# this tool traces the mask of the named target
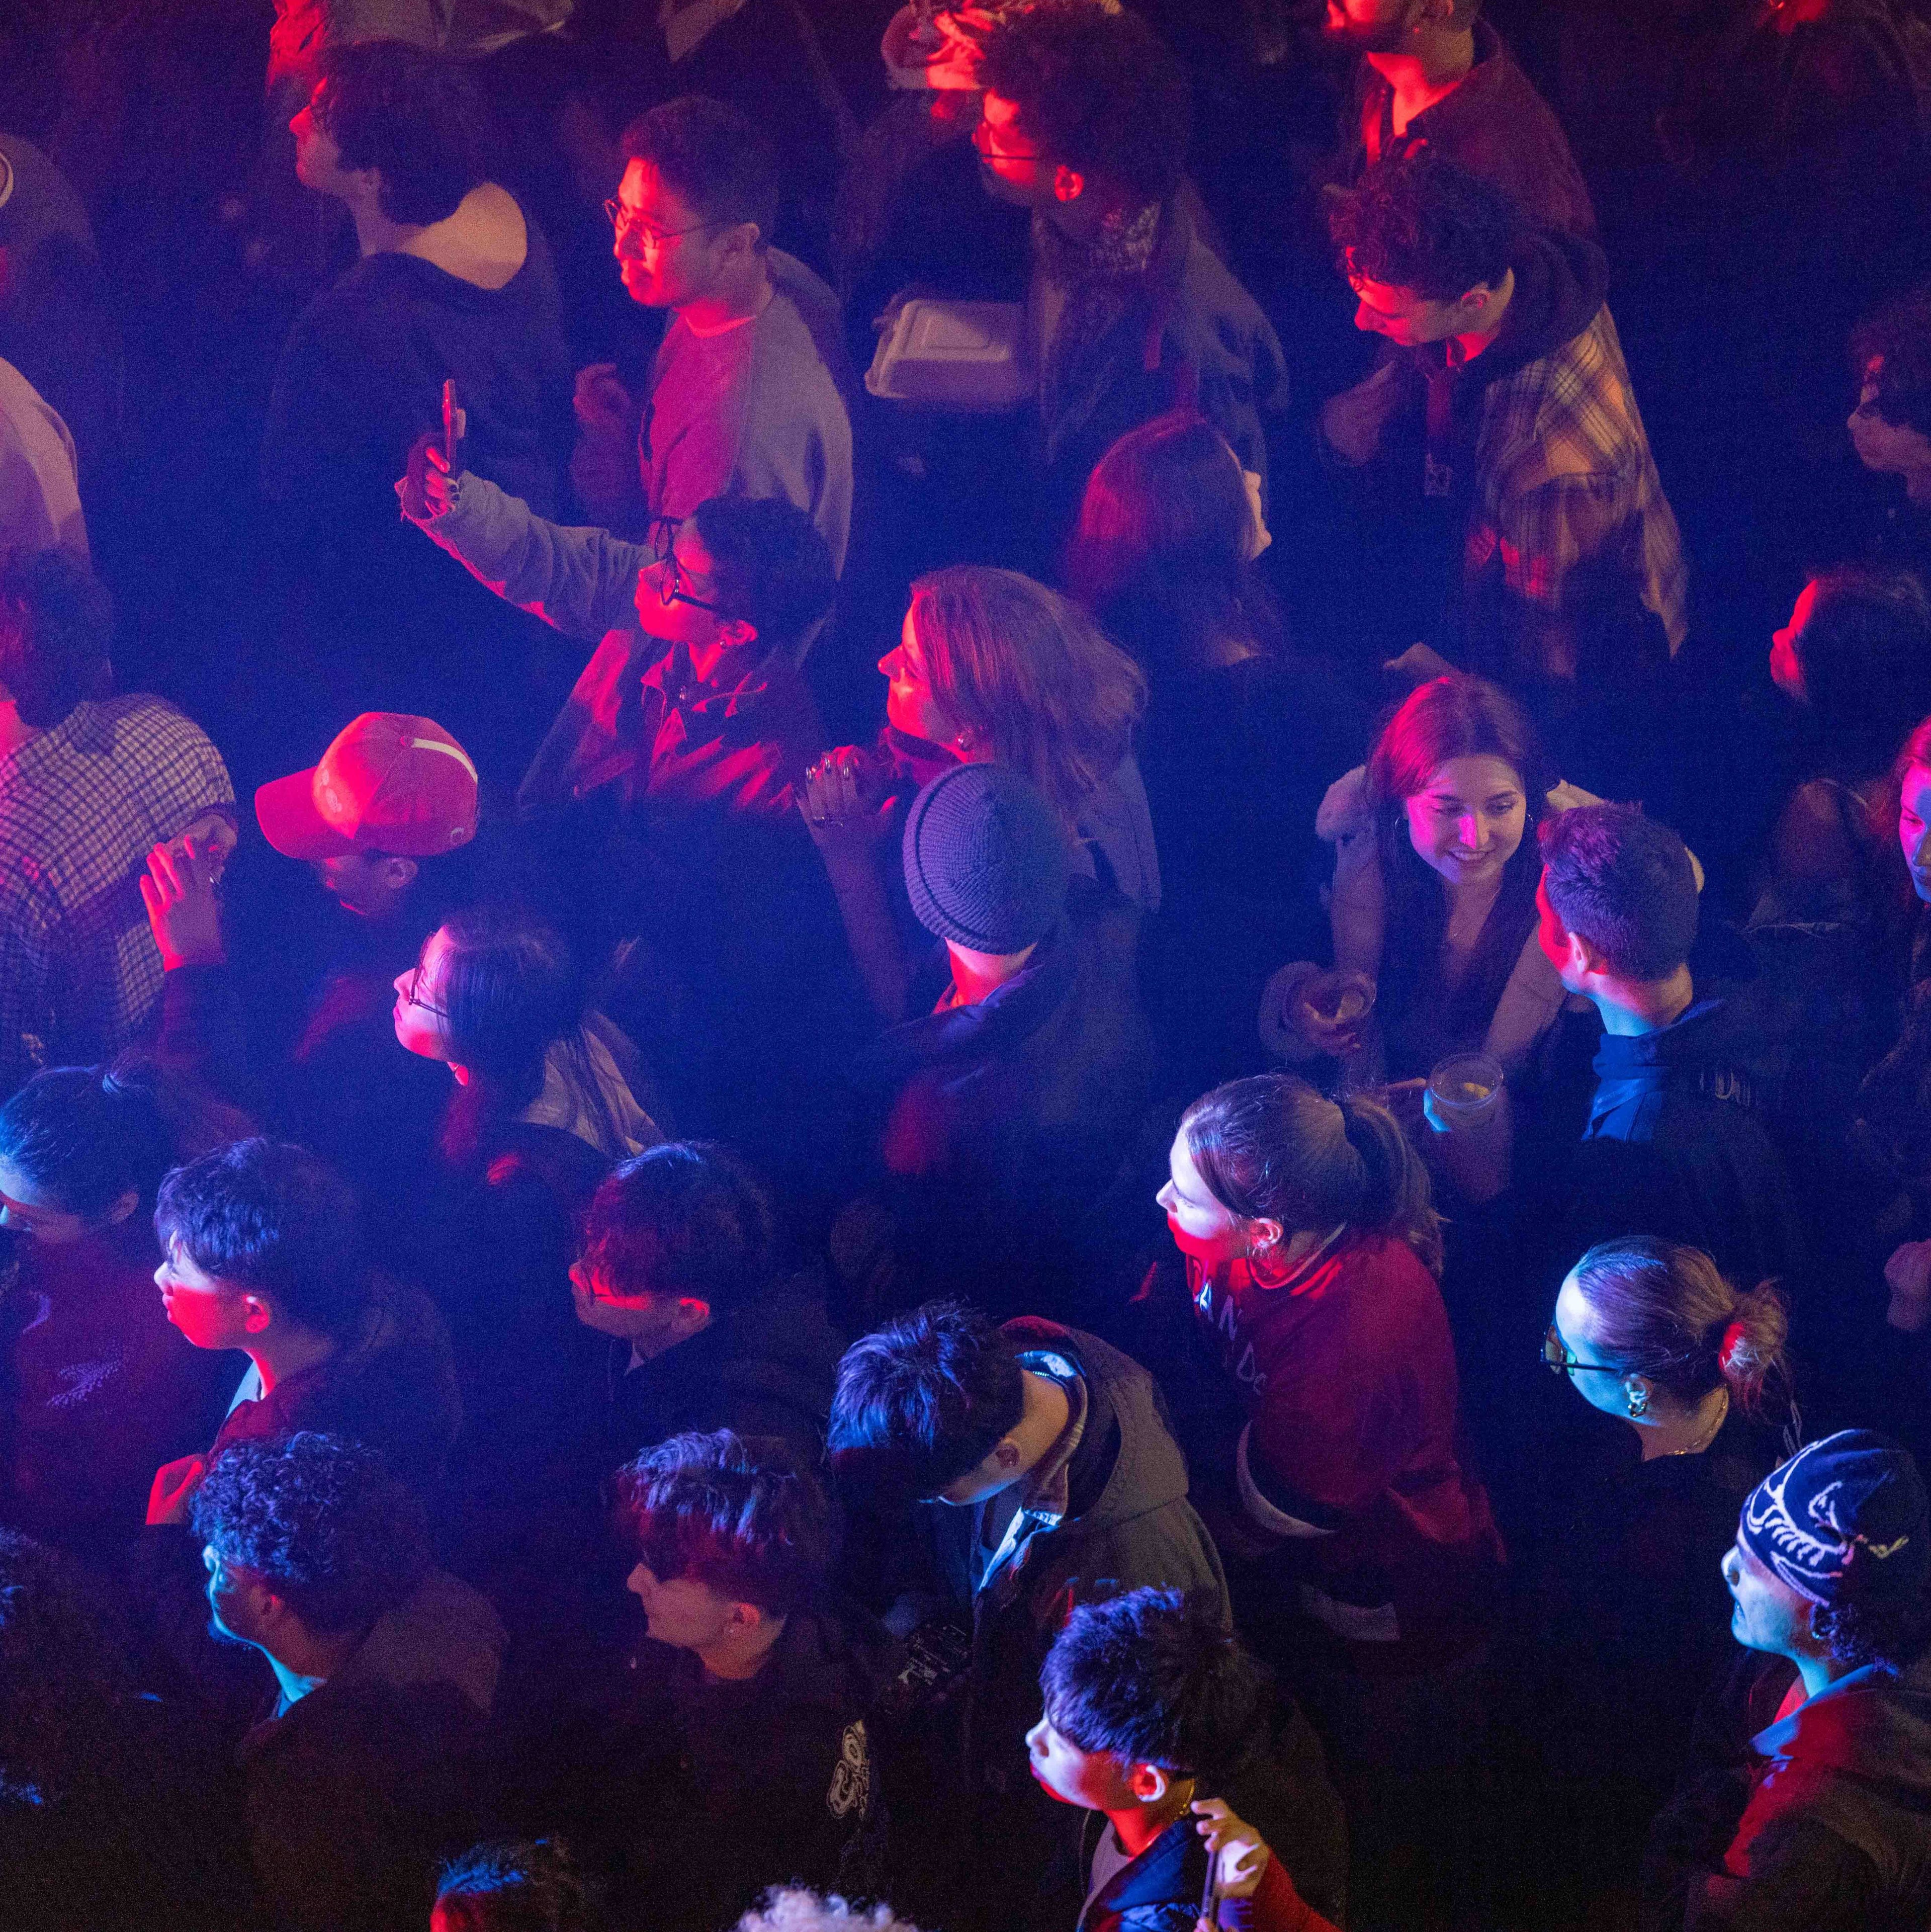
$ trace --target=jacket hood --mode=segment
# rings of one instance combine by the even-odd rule
[[[1751,1838],[1770,1823],[1800,1813],[1863,1850],[1884,1873],[1896,1872],[1903,1858],[1914,1857],[1920,1872],[1931,1866],[1931,1654],[1900,1676],[1877,1666],[1866,1666],[1843,1678],[1755,1736],[1752,1746],[1771,1760],[1754,1788],[1729,1858],[1732,1868]]]
[[[1600,244],[1580,235],[1545,229],[1529,237],[1512,262],[1516,285],[1499,337],[1490,350],[1465,367],[1485,386],[1552,353],[1588,329],[1603,305],[1608,288],[1608,261]]]
[[[1124,1523],[1186,1498],[1189,1480],[1184,1458],[1159,1414],[1152,1377],[1136,1361],[1094,1336],[1037,1317],[1020,1317],[1002,1326],[1029,1359],[1023,1364],[1040,1372],[1054,1372],[1056,1359],[1085,1379],[1090,1402],[1086,1442],[1095,1442],[1111,1419],[1118,1424],[1119,1451],[1098,1498],[1067,1520],[1085,1531]]]
[[[432,1571],[409,1597],[380,1619],[347,1663],[328,1682],[331,1688],[382,1684],[394,1688],[418,1688],[445,1683],[455,1687],[479,1712],[487,1714],[492,1703],[508,1636],[494,1608],[478,1592],[446,1571]]]

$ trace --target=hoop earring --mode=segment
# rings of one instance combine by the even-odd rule
[[[1255,1286],[1267,1290],[1283,1286],[1292,1272],[1291,1264],[1282,1258],[1279,1242],[1271,1242],[1248,1248],[1246,1258],[1251,1276]]]
[[[1639,1390],[1629,1394],[1627,1400],[1627,1414],[1632,1418],[1640,1418],[1647,1414],[1649,1406],[1649,1396],[1647,1390]]]

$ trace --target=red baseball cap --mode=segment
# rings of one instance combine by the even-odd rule
[[[429,718],[398,714],[367,712],[356,718],[333,740],[316,766],[263,784],[256,794],[255,812],[264,835],[275,849],[291,858],[313,861],[362,850],[422,858],[451,850],[472,838],[477,826],[478,781],[474,762],[453,736]]]

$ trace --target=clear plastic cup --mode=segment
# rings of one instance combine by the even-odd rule
[[[1363,1021],[1375,1004],[1377,990],[1375,982],[1360,971],[1331,969],[1318,973],[1304,982],[1299,998],[1318,1018],[1332,1026]]]
[[[1498,1105],[1504,1082],[1504,1069],[1494,1057],[1482,1052],[1453,1055],[1435,1066],[1429,1077],[1426,1090],[1437,1113],[1451,1131],[1477,1126],[1493,1114]]]

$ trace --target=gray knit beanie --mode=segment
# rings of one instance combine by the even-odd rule
[[[912,909],[928,932],[974,952],[1000,955],[1016,953],[1045,936],[1063,909],[1070,867],[1067,836],[1043,795],[1024,775],[1007,766],[968,763],[949,769],[924,787],[911,806],[903,834],[903,867]]]

